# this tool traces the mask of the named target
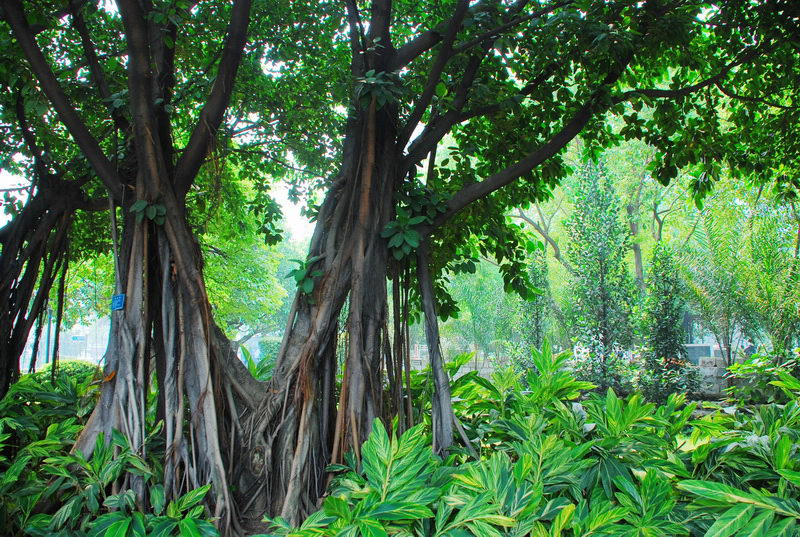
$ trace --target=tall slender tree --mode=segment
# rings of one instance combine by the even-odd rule
[[[582,169],[574,194],[574,211],[566,225],[569,234],[568,255],[575,272],[571,281],[574,324],[578,343],[590,350],[600,367],[594,372],[599,378],[591,380],[606,387],[614,375],[610,363],[614,354],[629,347],[633,342],[633,325],[631,317],[634,304],[633,281],[628,270],[627,257],[630,237],[621,220],[621,205],[613,185],[602,164],[589,163]]]
[[[687,356],[683,326],[683,321],[686,310],[685,297],[685,290],[673,252],[667,244],[659,241],[654,248],[649,269],[647,292],[644,307],[644,328],[646,340],[644,350],[644,372],[640,386],[647,399],[663,402],[670,393],[681,391],[690,391],[699,387],[695,379],[697,375],[686,363]]]

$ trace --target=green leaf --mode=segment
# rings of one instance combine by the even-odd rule
[[[796,536],[796,531],[795,529],[796,523],[795,519],[785,519],[772,526],[766,535],[766,537],[785,537]]]
[[[388,247],[393,248],[400,246],[404,241],[404,234],[400,233],[396,233],[398,234],[393,235],[389,241],[388,243]]]
[[[126,510],[132,509],[135,504],[135,493],[129,489],[117,494],[108,496],[103,503],[104,506],[125,511]]]
[[[704,481],[690,480],[677,483],[677,488],[695,495],[712,500],[734,503],[744,502],[747,503],[753,503],[753,497],[750,495],[727,485],[720,483]]]
[[[194,519],[183,519],[179,521],[178,526],[181,537],[203,537]]]
[[[197,488],[186,493],[177,500],[177,506],[179,511],[183,512],[187,510],[202,501],[202,500],[211,488],[212,484],[207,484],[207,485]]]
[[[132,204],[130,210],[131,212],[138,213],[142,211],[148,206],[148,202],[144,200],[138,200]]]
[[[178,520],[173,518],[165,517],[163,519],[159,519],[152,527],[149,537],[169,537],[172,535],[173,531],[178,525]]]
[[[407,230],[404,234],[405,242],[409,244],[411,247],[415,248],[419,247],[421,237],[419,233],[415,230]]]
[[[705,537],[728,537],[733,535],[747,524],[751,520],[754,509],[754,505],[744,504],[740,504],[731,508],[721,515],[711,527],[706,531]]]
[[[778,473],[784,478],[795,486],[800,488],[800,472],[789,470],[778,470]],[[787,438],[791,440],[789,436],[783,438]]]
[[[754,517],[738,534],[742,537],[762,537],[770,527],[774,518],[773,512],[765,511]]]
[[[341,498],[333,496],[328,496],[323,503],[323,507],[325,514],[336,517],[348,522],[352,519],[352,514],[347,501]]]
[[[140,512],[132,512],[132,519],[131,530],[134,537],[146,537],[145,522],[144,514]]]
[[[357,525],[362,537],[388,537],[385,529],[381,523],[375,520],[367,519],[362,519],[357,521]]]
[[[575,504],[570,504],[563,507],[553,521],[550,534],[553,537],[560,537],[562,532],[571,521],[575,511]]]
[[[373,509],[364,514],[367,516],[380,520],[394,521],[395,520],[414,520],[434,517],[432,511],[424,505],[418,503],[404,502],[382,502]]]
[[[311,294],[314,288],[314,281],[310,278],[306,278],[308,279],[303,280],[300,286],[302,290],[305,294]]]
[[[132,521],[131,519],[126,517],[126,518],[113,523],[105,532],[104,537],[126,537],[127,533]]]
[[[88,534],[88,537],[100,537],[105,535],[111,526],[119,522],[127,519],[127,514],[118,511],[116,512],[108,513],[100,516],[92,523],[91,528]]]

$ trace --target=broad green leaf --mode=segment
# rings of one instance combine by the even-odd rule
[[[746,525],[751,520],[755,507],[752,505],[741,504],[731,508],[721,515],[707,531],[704,537],[728,537],[733,535]]]
[[[382,502],[364,515],[379,520],[413,520],[433,517],[433,513],[429,508],[422,504],[402,502]]]
[[[182,512],[187,510],[200,502],[211,488],[211,483],[195,489],[191,490],[179,498],[176,503],[179,510]]]
[[[375,520],[367,519],[361,519],[357,521],[357,526],[361,533],[362,537],[387,537],[387,532],[381,523]]]
[[[181,537],[203,537],[194,519],[181,519],[178,524],[179,532]]]

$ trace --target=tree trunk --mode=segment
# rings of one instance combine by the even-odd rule
[[[10,385],[18,378],[20,370],[20,359],[37,318],[43,317],[42,313],[46,311],[51,289],[59,273],[66,269],[68,231],[75,211],[74,199],[69,197],[54,199],[45,190],[37,190],[18,215],[0,231],[0,242],[2,249],[0,260],[0,349],[0,399],[6,394]]]
[[[449,379],[445,370],[441,351],[438,327],[438,320],[435,307],[435,298],[433,284],[428,266],[429,260],[427,243],[422,243],[418,251],[417,260],[417,269],[425,321],[425,330],[430,362],[434,380],[435,392],[432,401],[432,414],[433,446],[434,452],[440,455],[445,455],[448,448],[452,445],[455,420],[452,407]],[[477,368],[477,353],[476,355],[476,370]]]
[[[639,224],[636,213],[639,207],[638,196],[637,199],[637,204],[629,203],[626,208],[631,236],[631,248],[634,254],[635,274],[636,284],[641,293],[645,291],[645,282],[643,264],[642,248],[638,240],[639,236]]]
[[[135,452],[147,454],[146,437],[155,425],[146,421],[147,396],[154,381],[159,389],[159,415],[163,417],[166,448],[164,464],[165,486],[168,497],[172,498],[210,482],[214,484],[212,505],[223,529],[231,527],[233,506],[225,464],[231,454],[227,453],[229,432],[218,419],[226,409],[221,395],[231,382],[219,383],[221,368],[233,366],[230,359],[223,361],[226,341],[213,324],[202,278],[202,263],[199,252],[181,210],[169,203],[166,225],[160,226],[146,219],[137,222],[131,214],[127,218],[120,254],[117,292],[125,295],[124,309],[112,312],[112,325],[105,360],[105,379],[98,404],[75,446],[88,456],[101,432],[108,440],[114,428],[125,434]],[[128,476],[128,485],[133,487],[144,506],[146,501],[145,492],[135,478]]]
[[[350,122],[341,171],[320,209],[317,226],[309,250],[310,271],[320,271],[310,295],[298,290],[266,397],[249,427],[256,432],[249,441],[264,455],[265,473],[271,482],[263,488],[264,498],[259,500],[269,511],[295,523],[318,507],[316,503],[328,481],[323,468],[331,462],[340,462],[345,452],[352,448],[359,457],[361,443],[365,440],[376,417],[390,419],[389,409],[402,407],[401,402],[387,403],[384,392],[383,369],[390,370],[395,383],[403,382],[396,366],[401,360],[390,356],[387,326],[387,278],[389,271],[389,252],[386,240],[379,235],[387,223],[394,218],[394,195],[399,179],[396,173],[401,152],[395,141],[393,110],[376,110],[374,100],[367,110]],[[337,369],[338,319],[347,302],[347,339],[345,343],[342,385],[337,398],[334,379]],[[386,390],[390,397],[402,396],[396,385]]]

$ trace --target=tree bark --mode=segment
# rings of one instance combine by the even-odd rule
[[[2,254],[0,258],[0,346],[0,399],[4,396],[10,386],[19,376],[21,358],[31,330],[42,311],[46,310],[51,289],[59,273],[64,270],[66,261],[68,231],[76,209],[69,199],[58,201],[51,199],[46,191],[37,191],[20,212],[2,231]]]
[[[424,314],[425,330],[431,368],[432,369],[435,389],[432,404],[433,449],[439,455],[446,456],[447,449],[452,445],[455,420],[452,405],[449,379],[445,370],[441,351],[433,283],[428,265],[429,261],[428,247],[427,243],[421,243],[417,253],[417,271]]]

